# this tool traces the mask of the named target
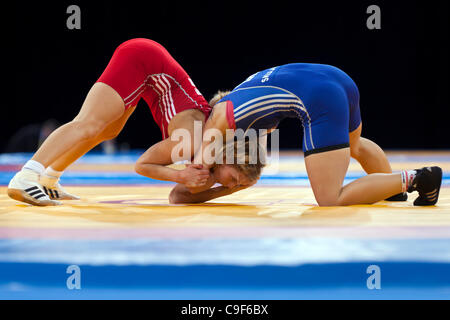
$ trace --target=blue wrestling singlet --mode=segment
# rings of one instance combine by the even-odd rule
[[[361,122],[359,106],[359,94],[357,86],[349,76],[338,68],[329,65],[298,63],[294,63],[275,67],[261,71],[252,75],[239,85],[229,94],[218,102],[228,101],[227,112],[228,123],[234,124],[234,128],[246,131],[251,128],[256,129],[268,129],[275,128],[282,119],[289,117],[299,118],[303,122],[304,133],[303,150],[306,156],[310,154],[349,147],[349,132],[357,129]]]

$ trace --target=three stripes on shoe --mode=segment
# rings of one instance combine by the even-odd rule
[[[425,193],[426,197],[428,201],[433,202],[435,201],[437,197],[438,189],[434,189],[434,190],[428,193]]]
[[[37,200],[42,197],[43,197],[47,194],[51,198],[59,198],[59,195],[57,190],[55,190],[49,189],[44,186],[44,192],[39,188],[36,186],[34,186],[24,190],[26,192],[32,197]],[[44,193],[45,191],[45,195]]]

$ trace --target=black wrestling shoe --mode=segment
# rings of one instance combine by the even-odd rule
[[[413,180],[407,191],[410,193],[414,191],[419,191],[419,196],[414,202],[414,206],[429,206],[434,205],[437,203],[442,180],[442,168],[435,166],[431,167],[425,167],[421,169],[416,169],[417,174]]]
[[[407,201],[408,197],[407,193],[401,193],[394,195],[384,200],[387,201],[397,202],[402,201]]]

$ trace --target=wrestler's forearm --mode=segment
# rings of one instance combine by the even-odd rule
[[[136,163],[135,167],[135,171],[139,174],[152,179],[182,183],[184,182],[180,174],[180,170],[178,170],[161,165],[152,164],[148,163]]]
[[[166,139],[159,142],[152,146],[144,153],[140,156],[135,165],[135,171],[139,174],[153,179],[176,182],[179,183],[184,183],[181,171],[171,168],[165,166],[173,163],[171,156],[171,152],[173,147],[173,143],[170,139]]]
[[[223,186],[214,187],[204,191],[197,193],[191,193],[188,188],[183,185],[179,184],[173,188],[169,196],[169,202],[173,204],[188,203],[202,203],[219,197],[226,196],[239,190],[236,188],[227,188]]]

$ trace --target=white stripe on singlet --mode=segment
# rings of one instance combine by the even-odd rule
[[[157,81],[156,85],[161,91],[163,102],[164,107],[168,117],[166,117],[167,121],[169,122],[173,116],[173,115],[172,111],[170,107],[170,103],[168,95],[169,89],[166,85],[162,79],[161,75],[158,75],[157,77]]]
[[[173,100],[172,94],[170,81],[168,80],[167,79],[165,75],[162,75],[162,79],[165,81],[168,86],[168,98],[170,105],[171,110],[172,108],[172,112],[173,116],[175,116],[177,112],[176,111]]]

